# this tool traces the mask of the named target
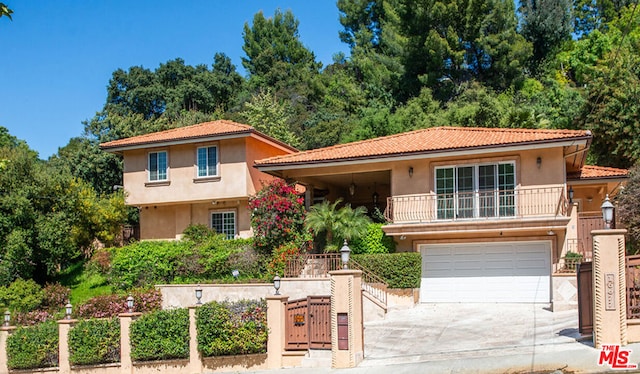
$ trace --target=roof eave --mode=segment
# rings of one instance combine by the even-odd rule
[[[394,161],[411,160],[423,158],[432,158],[446,156],[466,155],[483,153],[487,153],[487,150],[492,150],[491,153],[522,150],[574,145],[582,143],[587,148],[592,136],[588,135],[569,139],[556,139],[540,141],[533,141],[518,143],[491,145],[487,145],[472,147],[462,147],[443,150],[433,150],[382,155],[375,155],[337,159],[292,162],[270,163],[260,164],[258,159],[253,166],[264,172],[279,170],[307,168],[319,166],[326,166],[357,164],[387,161]]]

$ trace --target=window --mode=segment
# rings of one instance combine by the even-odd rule
[[[211,228],[215,230],[218,234],[226,234],[227,239],[233,239],[236,234],[236,226],[235,211],[226,211],[222,212],[211,212]]]
[[[149,181],[164,181],[168,179],[167,174],[167,151],[160,151],[158,152],[153,152],[149,153],[148,157],[148,161]]]
[[[217,146],[210,146],[208,147],[201,147],[197,149],[197,177],[204,177],[217,176]]]
[[[435,170],[437,202],[437,219],[457,219],[487,217],[507,217],[515,215],[515,168],[514,163],[500,163],[496,164],[489,164],[466,166],[440,167]]]

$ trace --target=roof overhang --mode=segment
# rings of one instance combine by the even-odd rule
[[[451,157],[495,153],[511,152],[536,149],[543,149],[561,147],[578,147],[582,146],[585,151],[588,147],[591,137],[586,135],[585,137],[536,142],[529,142],[507,145],[491,145],[469,148],[462,148],[446,150],[438,150],[410,153],[383,155],[377,155],[331,160],[308,161],[261,164],[257,160],[254,165],[258,170],[277,176],[279,171],[305,169],[310,168],[344,166],[357,165],[384,162],[401,161],[447,157]]]

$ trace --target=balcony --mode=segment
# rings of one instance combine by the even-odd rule
[[[484,192],[460,192],[445,194],[437,194],[433,193],[392,196],[387,199],[387,207],[385,211],[385,217],[391,223],[399,224],[410,223],[435,223],[457,221],[479,221],[536,218],[567,217],[567,205],[563,187],[548,187],[546,188],[518,188],[514,190],[503,190]]]

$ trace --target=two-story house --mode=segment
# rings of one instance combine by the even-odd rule
[[[124,162],[123,186],[126,193],[126,204],[140,209],[140,239],[178,239],[189,224],[204,224],[231,238],[251,236],[250,213],[247,209],[249,197],[261,189],[262,184],[274,178],[251,167],[255,160],[297,152],[294,148],[257,131],[253,127],[224,120],[220,120],[103,143],[99,146],[105,151],[122,155]]]
[[[553,302],[552,274],[561,270],[563,256],[570,251],[580,251],[587,256],[589,229],[601,224],[600,205],[607,194],[613,198],[628,175],[626,170],[583,165],[593,136],[589,131],[561,130],[437,127],[258,160],[255,164],[257,170],[306,185],[307,201],[334,200],[341,197],[353,205],[381,209],[389,222],[382,229],[396,239],[399,251],[416,251],[422,253],[423,265],[420,298],[421,302]],[[582,218],[593,217],[593,210],[598,217],[582,226]]]

